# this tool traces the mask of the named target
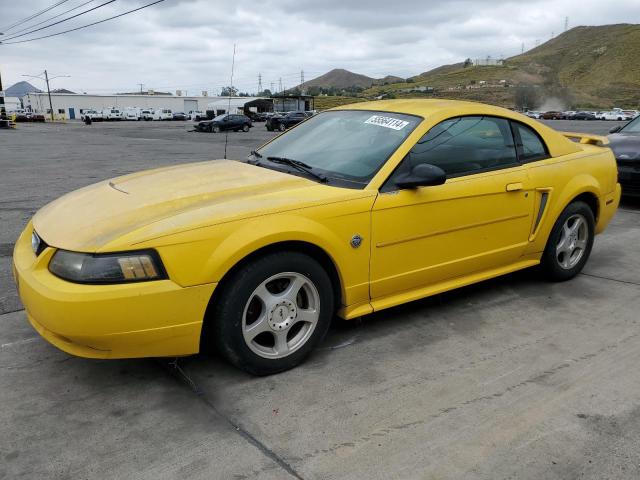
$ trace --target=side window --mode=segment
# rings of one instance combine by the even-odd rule
[[[484,116],[470,116],[449,119],[435,126],[420,139],[407,155],[400,166],[392,176],[391,181],[395,175],[410,172],[417,164],[424,163],[435,165],[443,169],[449,177],[453,177],[472,174],[487,170],[509,167],[517,164],[517,156],[512,134],[508,121],[500,118]]]
[[[545,145],[537,133],[527,126],[514,122],[512,123],[516,140],[516,145],[520,161],[527,162],[548,158],[548,153]]]

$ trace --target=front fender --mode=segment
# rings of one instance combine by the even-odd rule
[[[180,285],[187,286],[218,282],[236,265],[246,257],[265,247],[282,242],[305,242],[323,250],[333,261],[341,283],[343,302],[347,305],[369,301],[368,283],[369,277],[370,214],[368,209],[359,208],[357,199],[348,206],[341,204],[341,209],[327,211],[323,208],[314,215],[301,211],[262,216],[216,225],[199,232],[193,241],[185,241],[184,236],[179,243],[166,242],[163,246],[157,247],[170,277]],[[354,249],[349,242],[356,233],[362,237],[362,244]]]

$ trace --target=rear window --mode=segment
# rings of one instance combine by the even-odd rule
[[[520,160],[524,162],[528,162],[543,159],[548,157],[548,152],[543,142],[536,132],[527,126],[517,123],[512,123],[518,137],[517,144],[518,152]]]

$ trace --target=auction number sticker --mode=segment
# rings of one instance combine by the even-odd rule
[[[392,129],[397,130],[401,130],[409,124],[409,122],[391,117],[377,115],[373,115],[363,123],[370,124]]]

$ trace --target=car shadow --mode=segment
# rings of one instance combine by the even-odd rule
[[[537,289],[536,284],[547,284],[540,277],[536,269],[527,269],[404,304],[352,320],[345,320],[335,317],[325,338],[306,362],[302,368],[321,369],[331,362],[332,351],[379,342],[385,337],[397,336],[399,332],[404,332],[403,338],[394,338],[394,344],[405,350],[416,348],[422,349],[431,342],[436,342],[453,334],[468,336],[473,336],[485,323],[478,311],[485,304],[494,307],[514,301],[525,288],[531,299],[539,295],[546,302],[550,302],[545,289]],[[216,378],[216,383],[224,384],[228,381],[245,382],[256,378],[235,368],[216,355],[205,353],[179,359],[179,364],[190,380],[184,381],[197,383],[188,373],[193,371],[197,377]]]

